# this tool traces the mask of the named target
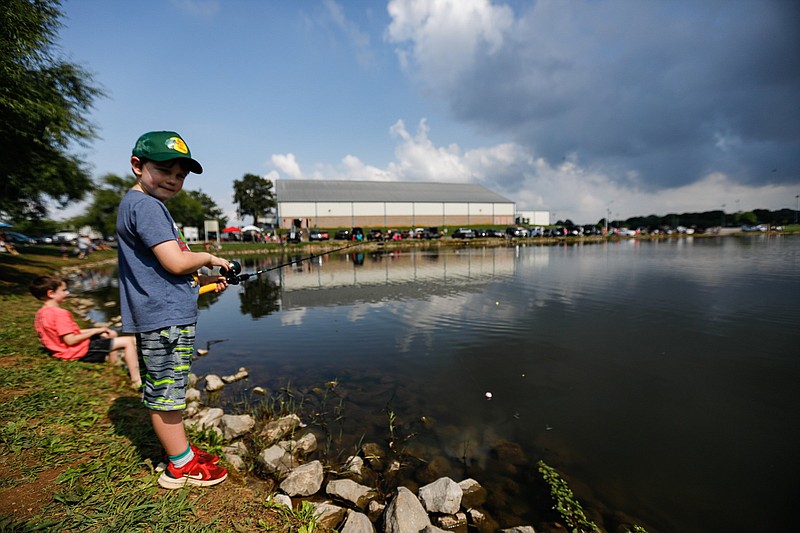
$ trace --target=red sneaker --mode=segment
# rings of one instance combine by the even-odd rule
[[[216,455],[206,452],[198,448],[192,444],[190,444],[191,449],[195,455],[200,457],[200,461],[217,465],[219,462],[220,458]]]
[[[194,454],[199,457],[200,462],[210,463],[214,465],[218,464],[220,460],[219,456],[204,451],[191,444],[190,445],[191,449]],[[159,473],[164,471],[169,463],[169,459],[165,452],[163,458],[155,468],[155,472]]]
[[[160,486],[168,489],[179,489],[186,485],[205,486],[212,486],[222,482],[227,478],[227,471],[223,468],[208,462],[201,461],[199,455],[195,455],[191,462],[180,468],[175,467],[171,461],[158,478],[158,482]]]

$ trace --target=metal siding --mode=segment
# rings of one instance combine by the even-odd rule
[[[459,216],[468,214],[468,204],[464,203],[445,203],[445,214],[448,216]]]
[[[366,216],[373,217],[378,216],[382,217],[385,215],[384,202],[353,202],[353,214],[356,216]]]
[[[392,216],[408,216],[412,211],[413,207],[413,203],[409,202],[393,202],[389,203],[386,203],[386,211],[387,215]]]
[[[276,197],[280,202],[317,201],[345,201],[364,202],[377,201],[398,202],[421,201],[444,202],[470,202],[513,203],[508,199],[478,184],[459,184],[419,182],[381,182],[330,180],[290,180],[280,179],[275,181]]]

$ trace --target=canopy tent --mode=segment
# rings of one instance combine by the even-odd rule
[[[261,232],[261,229],[256,226],[252,225],[249,225],[242,228],[241,229],[242,232],[246,232],[250,231]]]
[[[238,233],[242,231],[237,227],[231,226],[225,228],[221,230],[223,234],[224,233]]]

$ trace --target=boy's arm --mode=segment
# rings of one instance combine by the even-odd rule
[[[162,267],[170,273],[174,275],[185,275],[195,273],[201,266],[206,266],[210,268],[217,267],[229,268],[230,263],[226,260],[215,256],[206,252],[186,252],[182,251],[177,241],[171,240],[159,243],[151,248]]]
[[[107,328],[101,327],[93,328],[80,329],[80,333],[69,333],[61,336],[64,343],[69,346],[73,346],[97,334],[101,334],[107,331]]]

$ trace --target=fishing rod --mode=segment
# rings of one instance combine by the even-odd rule
[[[237,285],[253,277],[257,277],[265,273],[285,267],[297,264],[333,253],[363,245],[366,241],[361,241],[340,247],[317,254],[313,254],[274,266],[249,273],[241,273],[241,264],[235,260],[230,260],[228,269],[220,268],[220,275],[224,276],[229,285]],[[211,283],[201,287],[199,293],[203,294],[214,291],[217,285],[216,283]]]

